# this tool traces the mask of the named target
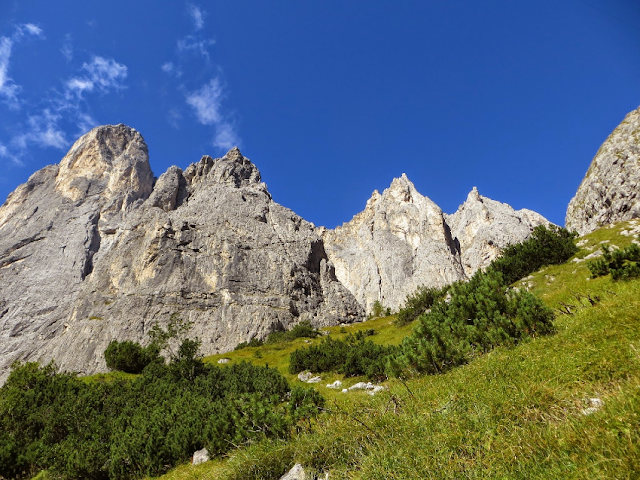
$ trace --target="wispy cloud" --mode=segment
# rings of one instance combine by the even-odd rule
[[[187,104],[193,107],[197,118],[199,122],[205,125],[213,125],[221,122],[222,118],[220,112],[221,101],[223,97],[223,93],[222,88],[218,79],[214,78],[200,89],[187,95],[186,100]]]
[[[162,71],[177,78],[182,76],[182,72],[181,67],[172,62],[165,62],[161,67]]]
[[[199,89],[186,95],[186,103],[191,106],[199,123],[206,125],[214,126],[214,139],[212,143],[216,148],[227,149],[239,144],[239,138],[234,128],[225,118],[221,112],[221,108],[224,97],[224,91],[219,78],[214,78]]]
[[[189,5],[188,10],[189,14],[192,18],[194,22],[195,28],[197,30],[201,30],[204,26],[204,12],[198,7],[194,5]]]
[[[107,59],[95,55],[90,63],[84,63],[82,67],[83,75],[69,79],[66,84],[68,91],[80,96],[86,91],[91,92],[95,90],[103,92],[113,89],[117,90],[124,87],[123,82],[127,76],[127,67],[117,62],[113,59]]]
[[[84,63],[77,73],[64,82],[62,90],[52,90],[48,97],[43,99],[39,111],[27,115],[25,121],[19,127],[20,132],[11,139],[10,143],[0,150],[0,157],[5,157],[16,163],[20,163],[19,159],[25,155],[30,146],[47,147],[63,149],[70,145],[69,135],[77,136],[85,133],[97,124],[87,106],[86,97],[91,94],[104,94],[125,88],[124,81],[127,76],[127,67],[111,59],[94,55],[89,62]],[[76,132],[68,133],[75,126]]]
[[[229,149],[240,144],[240,140],[235,130],[231,124],[227,123],[222,123],[217,125],[213,143],[215,147],[225,150]]]
[[[9,37],[0,37],[0,95],[10,107],[16,109],[19,107],[18,94],[20,90],[20,86],[13,81],[8,75],[9,69],[9,65],[13,47],[15,43],[19,42],[24,36],[29,35],[37,37],[42,37],[43,33],[42,29],[34,24],[29,23],[16,26],[13,34]]]
[[[208,48],[212,46],[216,43],[214,39],[203,39],[192,35],[188,35],[182,39],[178,40],[177,44],[178,52],[181,53],[189,53],[189,52],[198,54],[202,56],[208,60],[209,58]]]
[[[73,50],[72,39],[71,34],[67,34],[61,48],[60,47],[60,51],[65,58],[68,62],[71,62],[73,58]]]
[[[9,160],[12,164],[20,166],[24,163],[21,161],[14,155],[11,152],[5,145],[1,144],[0,145],[0,158],[5,158]]]

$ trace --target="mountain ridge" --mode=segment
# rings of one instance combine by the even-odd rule
[[[218,160],[206,155],[183,170],[174,165],[156,179],[150,168],[147,145],[138,131],[121,124],[97,127],[77,140],[59,164],[42,168],[8,197],[0,212],[0,380],[5,379],[12,361],[56,361],[60,368],[88,373],[105,370],[103,351],[111,339],[143,341],[155,323],[163,325],[176,313],[194,324],[192,334],[200,338],[204,355],[231,350],[235,345],[308,320],[316,327],[361,321],[377,299],[395,310],[418,285],[449,282],[466,278],[459,247],[469,240],[451,236],[450,219],[434,202],[420,194],[404,174],[381,193],[374,192],[363,212],[335,230],[320,229],[272,200],[256,166],[235,147]],[[344,260],[337,251],[340,241],[353,245],[355,263]],[[517,235],[528,235],[527,227]]]

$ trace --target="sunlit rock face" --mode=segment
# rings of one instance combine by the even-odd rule
[[[544,217],[537,213],[527,209],[515,210],[507,204],[496,201],[480,195],[478,190],[474,187],[465,201],[454,214],[446,216],[446,220],[450,228],[452,236],[456,241],[465,275],[470,276],[479,269],[485,267],[500,254],[501,250],[511,244],[517,243],[527,238],[536,226],[549,223]]]
[[[194,323],[192,335],[200,338],[204,355],[229,350],[254,336],[263,337],[275,328],[287,328],[306,319],[318,327],[362,319],[363,309],[336,278],[322,241],[312,225],[272,200],[256,167],[235,148],[218,160],[207,156],[183,171],[173,166],[155,182],[149,164],[146,144],[138,132],[123,125],[98,127],[77,141],[59,165],[44,167],[11,194],[0,210],[0,381],[7,377],[9,366],[14,360],[47,362],[53,358],[62,369],[91,373],[105,369],[103,352],[111,339],[145,341],[148,332],[156,323],[167,323],[174,312]]]
[[[593,231],[601,226],[640,217],[640,108],[628,114],[622,122],[603,143],[593,160],[575,195],[570,201],[565,219],[566,227],[571,230],[575,230],[582,235]]]
[[[396,310],[402,307],[408,295],[414,293],[418,286],[439,287],[457,280],[465,280],[479,269],[487,266],[505,246],[522,241],[529,236],[535,226],[548,222],[543,216],[529,210],[515,210],[508,205],[480,196],[475,187],[455,214],[447,215],[431,200],[417,192],[413,184],[405,175],[392,181],[392,185],[381,194],[375,191],[362,212],[354,216],[352,220],[333,230],[320,229],[330,259],[335,266],[336,276],[353,294],[367,312],[371,312],[374,302],[379,301],[384,306]]]

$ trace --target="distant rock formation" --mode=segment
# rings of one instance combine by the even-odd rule
[[[335,267],[338,279],[350,290],[366,311],[370,312],[375,301],[379,301],[386,307],[396,309],[403,304],[408,292],[413,292],[419,285],[442,285],[464,278],[463,270],[455,251],[454,243],[444,219],[442,211],[434,202],[418,193],[404,173],[400,178],[394,179],[390,187],[381,194],[375,190],[362,212],[354,216],[352,220],[333,230],[322,229],[321,233],[329,256]]]
[[[88,373],[104,370],[103,352],[111,339],[143,341],[153,324],[167,322],[174,312],[195,323],[192,335],[200,337],[204,354],[228,351],[239,343],[308,319],[316,327],[362,319],[364,311],[337,279],[314,226],[273,201],[256,167],[235,148],[218,160],[207,156],[183,171],[173,166],[155,182],[148,161],[147,147],[139,133],[123,125],[98,127],[77,141],[59,165],[42,168],[12,194],[0,209],[0,381],[4,379],[13,360],[55,360],[61,368]]]
[[[509,245],[520,242],[528,237],[531,232],[536,226],[549,223],[544,217],[537,213],[527,209],[515,210],[509,205],[481,196],[475,186],[465,201],[454,214],[445,216],[446,221],[450,228],[452,237],[456,239],[462,265],[466,276],[471,276],[479,269],[485,267],[500,254],[500,251]]]
[[[412,293],[421,285],[436,287],[467,278],[479,269],[485,267],[498,255],[500,250],[509,244],[519,242],[527,238],[535,226],[549,223],[543,216],[529,210],[515,211],[508,205],[480,196],[474,187],[463,205],[453,215],[447,215],[433,202],[419,193],[404,173],[400,178],[394,179],[390,187],[381,194],[375,191],[362,212],[354,216],[352,220],[333,230],[320,229],[329,258],[335,266],[337,276],[369,313],[377,300],[394,311],[403,306],[408,294]]]
[[[593,160],[575,195],[569,203],[565,221],[567,229],[576,231],[581,235],[591,232],[604,225],[640,217],[640,107],[627,115],[623,121],[612,133],[602,145]]]

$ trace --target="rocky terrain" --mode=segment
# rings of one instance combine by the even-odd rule
[[[575,195],[569,203],[565,222],[568,229],[575,230],[582,235],[591,232],[604,225],[640,217],[640,108],[629,113],[622,122],[603,143],[593,160]]]
[[[195,324],[192,334],[200,338],[204,354],[232,349],[240,342],[309,319],[315,327],[363,319],[364,310],[337,280],[314,226],[272,200],[255,166],[236,149],[216,160],[206,156],[183,171],[173,166],[155,182],[149,166],[146,144],[138,132],[123,125],[100,127],[79,139],[59,165],[42,168],[14,192],[0,210],[0,367],[4,378],[13,360],[54,360],[63,368],[89,373],[104,369],[103,351],[111,339],[144,341],[153,324],[167,322],[175,312]]]
[[[447,215],[432,201],[419,193],[404,174],[382,193],[375,192],[362,212],[336,230],[318,229],[272,199],[256,167],[235,148],[218,160],[207,156],[183,170],[173,166],[156,180],[150,168],[146,143],[138,132],[123,125],[98,127],[78,140],[59,164],[43,168],[12,193],[0,210],[0,382],[5,378],[13,361],[56,361],[61,368],[87,373],[105,370],[103,352],[111,339],[145,342],[149,330],[156,324],[165,325],[175,313],[195,325],[191,333],[202,341],[202,353],[209,354],[231,350],[239,343],[308,320],[316,327],[363,320],[376,300],[395,310],[420,285],[440,285],[464,278],[488,264],[506,244],[523,240],[544,218],[528,210],[514,211],[511,207],[480,196],[475,188],[454,215]]]
[[[421,285],[438,287],[470,276],[477,270],[486,266],[498,255],[501,248],[527,238],[535,226],[549,222],[541,215],[526,209],[516,211],[508,205],[480,196],[475,187],[454,215],[446,215],[434,202],[419,193],[409,179],[404,175],[392,181],[392,185],[381,194],[375,190],[362,212],[354,216],[352,220],[333,230],[320,229],[329,258],[335,266],[337,278],[345,285],[369,313],[375,301],[394,310],[400,309],[408,295]]]

